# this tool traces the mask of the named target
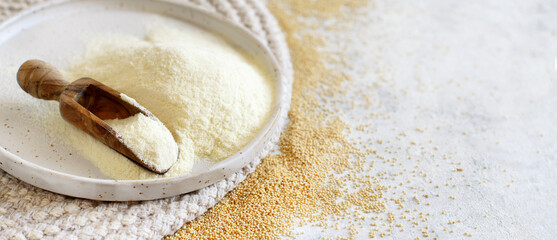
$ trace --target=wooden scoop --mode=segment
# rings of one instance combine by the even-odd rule
[[[29,60],[22,64],[17,73],[17,79],[18,83],[22,89],[34,97],[45,100],[57,100],[60,104],[60,112],[62,117],[68,122],[87,133],[96,139],[130,159],[149,170],[159,174],[165,174],[169,169],[157,170],[147,162],[140,158],[125,145],[117,133],[107,124],[103,120],[127,118],[139,113],[158,120],[154,115],[144,108],[137,107],[121,99],[119,92],[97,81],[90,78],[81,78],[71,83],[65,81],[61,73],[53,66],[41,60]]]

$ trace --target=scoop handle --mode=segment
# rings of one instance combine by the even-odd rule
[[[17,73],[17,80],[20,87],[26,92],[36,98],[47,100],[59,100],[61,94],[69,83],[65,81],[63,75],[52,65],[40,60],[29,60],[21,65]]]

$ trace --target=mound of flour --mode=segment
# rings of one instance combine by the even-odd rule
[[[67,136],[70,143],[85,157],[90,160],[106,175],[115,179],[142,179],[182,175],[189,172],[195,160],[201,158],[219,161],[231,155],[240,149],[254,137],[269,117],[275,97],[275,88],[270,76],[256,60],[219,37],[197,29],[177,29],[159,24],[147,31],[145,39],[124,35],[109,35],[96,37],[88,43],[84,54],[80,61],[70,67],[65,74],[68,80],[83,77],[91,77],[131,97],[158,117],[171,132],[179,148],[178,162],[164,175],[157,175],[146,170],[58,118],[52,120],[50,124],[57,125],[59,135]]]

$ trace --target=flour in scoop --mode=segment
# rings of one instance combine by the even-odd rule
[[[114,179],[142,179],[178,176],[190,172],[195,161],[202,159],[212,161],[220,161],[234,154],[251,141],[264,125],[270,116],[275,98],[275,88],[269,72],[254,57],[235,47],[219,36],[193,26],[176,28],[162,24],[158,24],[148,28],[145,38],[128,35],[101,35],[89,41],[83,56],[76,56],[76,63],[65,72],[66,79],[76,79],[86,76],[103,83],[128,96],[147,109],[167,127],[178,146],[178,160],[165,175],[160,175],[149,171],[68,124],[54,114],[46,123],[49,129],[54,129],[55,133],[93,163],[107,176]],[[175,149],[159,152],[154,149],[162,148],[163,142],[154,142],[146,138],[160,133],[144,125],[150,119],[137,115],[127,120],[118,120],[110,124],[128,141],[136,141],[137,147],[149,152],[144,154],[176,154]],[[127,133],[142,137],[126,137]]]
[[[141,113],[135,115],[124,119],[120,119],[104,120],[108,125],[116,131],[121,138],[123,143],[137,156],[144,161],[144,163],[159,171],[163,171],[169,169],[176,161],[178,157],[178,147],[174,140],[172,135],[168,129],[158,120],[147,116]]]
[[[125,145],[146,164],[158,171],[163,171],[169,169],[176,161],[178,157],[178,147],[170,131],[158,119],[146,116],[142,113],[138,113],[133,116],[123,119],[113,119],[103,121],[117,132]],[[124,94],[120,94],[121,99],[141,109],[144,108],[133,99]]]

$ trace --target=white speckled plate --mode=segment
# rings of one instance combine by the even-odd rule
[[[255,159],[261,157],[280,133],[285,111],[288,106],[289,97],[283,98],[290,90],[279,70],[277,64],[270,51],[246,30],[228,22],[220,16],[191,7],[167,2],[143,0],[79,0],[75,1],[57,1],[35,7],[12,18],[0,25],[0,69],[15,69],[26,60],[32,58],[43,59],[63,69],[68,64],[67,59],[82,53],[86,37],[103,32],[115,32],[144,36],[145,24],[157,19],[179,27],[199,27],[222,35],[234,45],[252,54],[262,61],[276,81],[277,96],[272,115],[260,133],[247,145],[236,154],[218,163],[200,162],[195,164],[192,173],[177,177],[148,180],[130,180],[120,181],[108,179],[95,166],[72,149],[64,146],[46,136],[43,129],[21,115],[26,109],[25,104],[11,93],[20,90],[14,75],[0,73],[0,146],[0,168],[15,177],[30,184],[53,192],[76,197],[100,200],[111,200],[120,201],[156,199],[178,195],[202,188],[230,176]]]

